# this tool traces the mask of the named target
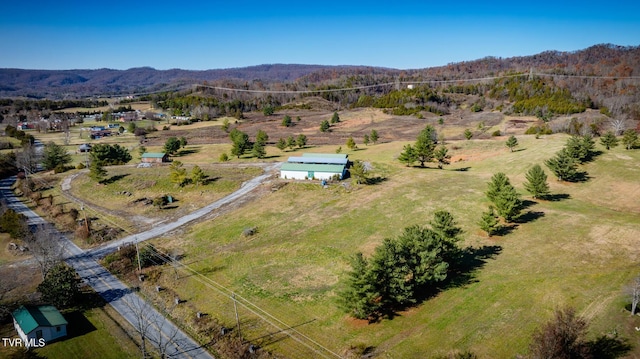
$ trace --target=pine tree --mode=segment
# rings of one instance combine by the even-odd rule
[[[466,139],[466,140],[470,140],[473,136],[473,134],[471,130],[469,129],[465,129],[464,134],[464,135]]]
[[[359,319],[369,319],[378,311],[380,306],[379,295],[376,290],[376,286],[371,274],[370,265],[366,258],[361,253],[357,253],[351,260],[351,265],[352,269],[349,273],[345,285],[346,289],[339,293],[341,306],[352,316]]]
[[[404,146],[403,151],[399,156],[398,159],[400,162],[405,163],[407,167],[412,166],[414,162],[418,161],[417,160],[417,156],[413,147],[409,144],[408,144]]]
[[[320,131],[323,132],[328,132],[330,129],[330,125],[328,121],[327,120],[323,120],[321,123],[320,127]]]
[[[370,138],[368,134],[365,134],[363,140],[364,145],[367,146],[368,146],[370,142]]]
[[[276,146],[279,150],[283,151],[285,150],[287,146],[286,142],[283,138],[279,138],[278,143],[277,141]]]
[[[600,139],[601,144],[608,150],[617,146],[618,144],[618,140],[613,131],[607,131]]]
[[[637,146],[638,142],[638,135],[636,131],[632,129],[628,129],[630,130],[626,130],[623,134],[622,142],[626,149],[629,150]]]
[[[195,165],[192,170],[191,173],[191,182],[197,185],[203,184],[207,176],[201,168],[197,165]]]
[[[290,116],[286,114],[282,121],[282,126],[286,127],[290,127],[292,124],[292,120]]]
[[[188,180],[186,169],[183,168],[183,163],[179,161],[173,161],[170,166],[170,181],[178,186],[182,187],[187,184]]]
[[[506,146],[509,147],[510,151],[513,152],[513,150],[518,144],[517,138],[516,137],[512,135],[513,136],[510,136],[506,142]]]
[[[439,148],[435,150],[434,154],[434,158],[437,160],[438,164],[438,168],[441,169],[443,168],[443,165],[447,165],[450,164],[450,160],[451,156],[448,153],[448,149],[444,146],[440,146]]]
[[[351,136],[347,139],[346,144],[347,148],[350,148],[348,149],[353,150],[358,147],[357,146],[352,136]]]
[[[368,181],[367,173],[366,168],[363,162],[359,160],[355,160],[349,170],[350,175],[357,184],[366,184]]]
[[[555,174],[559,181],[572,181],[576,179],[578,175],[577,166],[576,160],[568,154],[566,150],[564,149],[556,153],[555,157],[552,158],[545,161],[546,166]]]
[[[258,142],[262,144],[264,146],[266,146],[267,141],[268,143],[269,138],[268,134],[264,131],[259,129],[256,135],[256,142]]]
[[[287,139],[286,144],[289,149],[294,149],[296,145],[296,141],[294,137],[291,134]]]
[[[379,137],[378,132],[374,129],[372,129],[369,136],[371,141],[374,144],[376,144],[379,139]]]
[[[486,193],[487,196],[491,202],[495,205],[498,215],[502,216],[506,221],[510,221],[517,217],[520,213],[522,204],[520,197],[515,188],[511,185],[509,180],[504,173],[496,173],[492,178],[491,182],[488,184],[489,188]]]
[[[532,194],[533,198],[538,198],[543,197],[549,194],[549,187],[547,181],[547,176],[543,169],[542,169],[540,165],[536,164],[526,173],[526,177],[527,181],[524,186],[527,191]]]
[[[337,112],[334,112],[331,119],[331,124],[334,124],[340,122],[340,120],[339,116]]]
[[[265,157],[266,156],[266,152],[264,144],[261,142],[256,142],[253,144],[252,151],[252,155],[257,158],[261,159]]]
[[[296,145],[300,148],[303,148],[307,143],[307,136],[303,134],[299,134],[297,137],[296,141]]]
[[[488,211],[482,213],[481,221],[478,223],[481,229],[486,232],[489,237],[497,233],[501,230],[501,226],[499,222],[498,216],[496,214],[493,206],[489,206]]]
[[[103,181],[106,177],[107,176],[107,172],[104,168],[101,161],[93,159],[91,162],[89,169],[90,170],[89,175],[92,179],[99,183]]]

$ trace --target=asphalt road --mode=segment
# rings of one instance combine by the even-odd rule
[[[240,189],[221,199],[170,223],[166,223],[141,233],[135,234],[88,251],[84,251],[74,244],[71,240],[51,226],[51,230],[65,250],[65,261],[77,271],[80,277],[110,304],[124,318],[135,328],[145,331],[147,338],[157,346],[162,347],[168,357],[182,358],[207,359],[214,357],[155,309],[147,303],[134,291],[110,273],[95,260],[117,250],[118,246],[136,241],[144,241],[164,234],[199,218],[224,205],[232,202],[245,195],[257,187],[270,176],[269,172],[280,165],[275,164],[265,168],[265,173],[242,184]],[[47,225],[48,223],[14,197],[10,187],[14,183],[15,178],[0,180],[0,199],[5,201],[9,207],[26,216],[30,225]]]

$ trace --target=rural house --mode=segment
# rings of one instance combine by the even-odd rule
[[[37,346],[42,346],[41,338],[45,343],[67,336],[67,322],[61,314],[54,306],[47,305],[41,306],[22,306],[13,312],[12,315],[15,329],[26,347]]]
[[[347,155],[342,154],[305,153],[300,157],[289,157],[288,162],[283,164],[281,168],[280,178],[287,179],[298,179],[302,180],[307,179],[329,180],[334,178],[343,179],[345,175],[348,162]]]
[[[164,153],[152,153],[146,152],[148,153],[144,153],[141,157],[141,161],[144,163],[156,163],[169,162],[168,155]]]

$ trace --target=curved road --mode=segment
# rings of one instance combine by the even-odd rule
[[[166,223],[144,232],[138,233],[90,250],[84,251],[74,244],[71,240],[51,226],[51,231],[56,234],[56,238],[65,249],[65,261],[75,269],[83,280],[99,294],[135,328],[139,328],[145,331],[149,340],[163,347],[168,357],[214,359],[208,352],[151,306],[142,298],[109,272],[97,262],[97,258],[103,257],[125,243],[148,240],[180,227],[242,197],[257,187],[271,176],[270,172],[278,168],[281,164],[274,164],[265,168],[265,173],[242,184],[241,188],[229,195],[221,199],[170,223]],[[10,188],[16,178],[0,180],[0,198],[6,201],[10,208],[26,216],[30,225],[47,224],[44,220],[15,198]]]

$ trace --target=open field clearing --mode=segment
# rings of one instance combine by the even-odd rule
[[[197,224],[178,238],[165,238],[155,241],[160,249],[180,249],[185,255],[184,263],[202,275],[182,273],[177,281],[169,266],[157,280],[196,308],[217,318],[228,327],[235,327],[233,301],[223,293],[233,292],[282,321],[280,329],[290,326],[337,354],[348,355],[350,346],[371,346],[380,357],[418,358],[470,349],[481,357],[504,358],[526,353],[533,330],[550,318],[555,308],[571,305],[592,321],[591,336],[616,331],[635,343],[638,334],[633,329],[640,321],[629,316],[624,288],[638,272],[640,223],[633,197],[640,191],[637,176],[640,153],[618,149],[603,154],[584,167],[592,178],[584,183],[558,183],[546,169],[552,194],[558,195],[556,201],[531,200],[522,187],[526,170],[548,158],[563,146],[567,137],[559,135],[536,139],[531,136],[519,137],[519,151],[509,152],[503,140],[449,142],[454,163],[443,170],[432,168],[407,168],[393,159],[402,149],[403,142],[374,145],[350,153],[350,158],[371,161],[381,179],[377,185],[321,188],[318,184],[290,183],[277,191],[211,221]],[[348,258],[359,250],[369,256],[383,238],[396,236],[404,227],[415,224],[426,225],[436,209],[450,210],[465,231],[461,247],[472,246],[486,255],[478,258],[471,279],[444,291],[392,319],[373,324],[350,319],[337,307],[337,292],[348,268]],[[487,238],[476,224],[489,203],[483,193],[492,174],[501,171],[506,173],[527,202],[522,221],[506,236]],[[243,336],[266,349],[290,357],[308,356],[313,350],[287,337],[241,305],[239,311]],[[243,229],[257,227],[257,235],[243,237]]]

